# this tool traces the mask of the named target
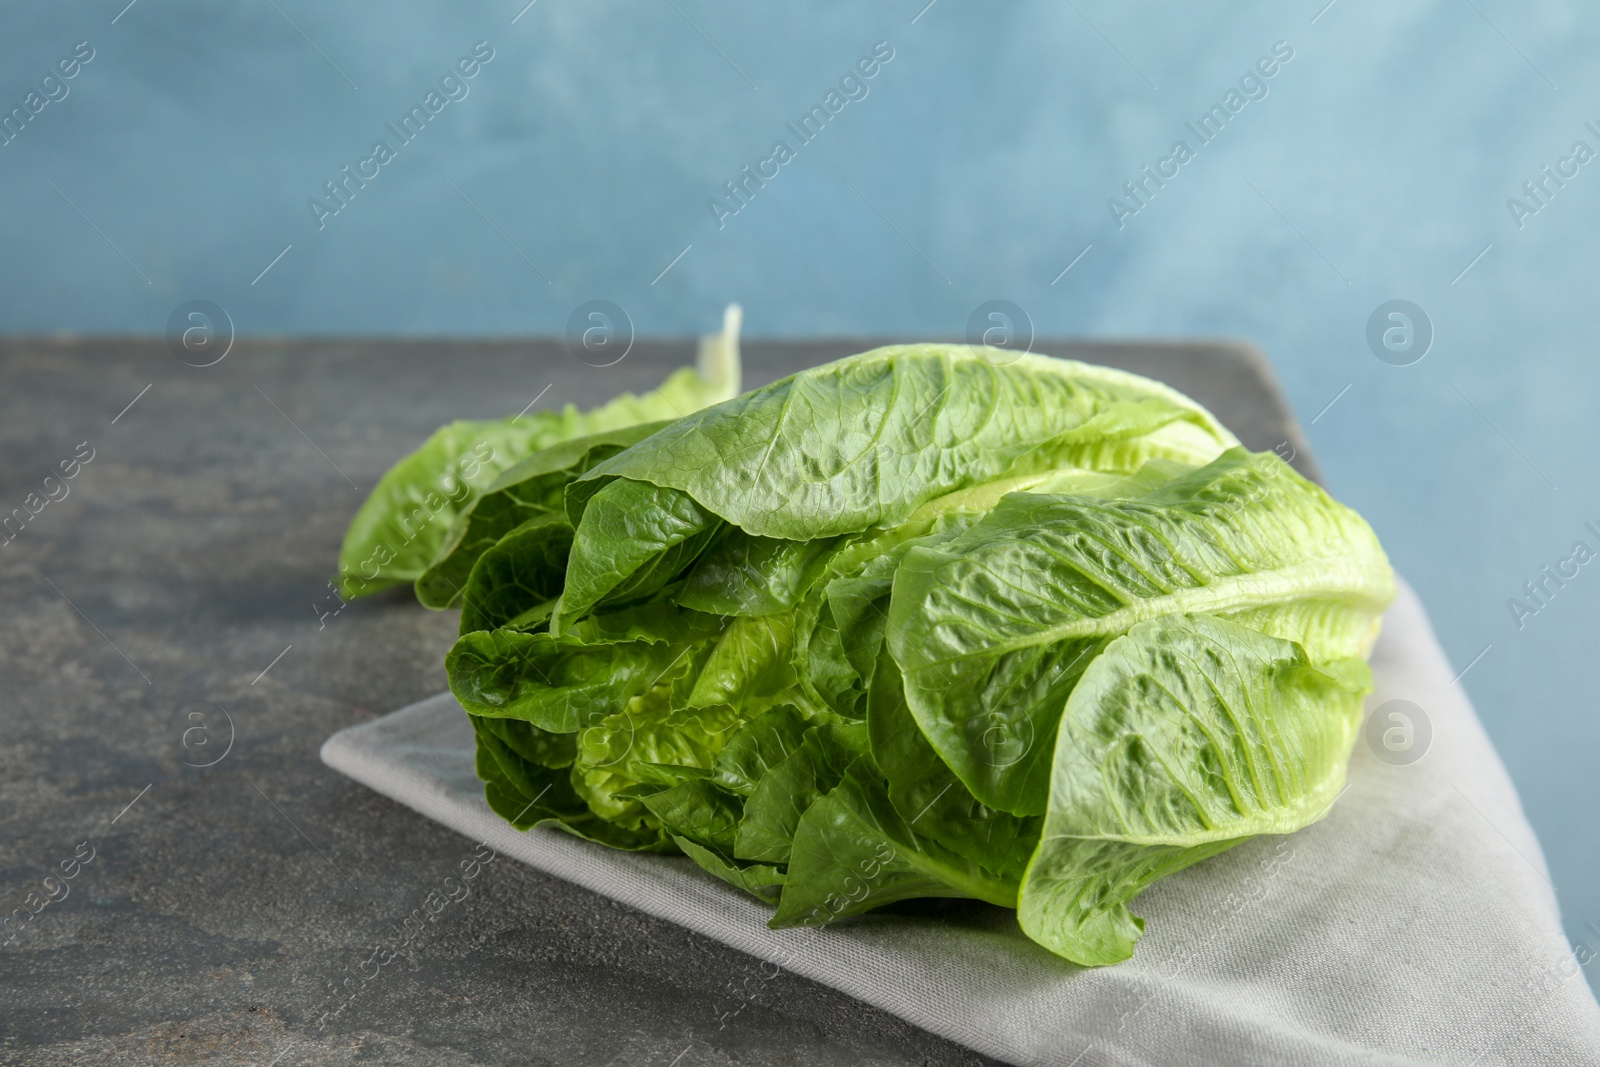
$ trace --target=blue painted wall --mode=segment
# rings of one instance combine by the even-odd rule
[[[1600,19],[1577,4],[1363,0],[1237,3],[815,3],[792,9],[679,0],[343,4],[100,0],[11,6],[0,19],[0,108],[43,103],[0,149],[0,330],[161,332],[179,302],[206,297],[228,308],[240,332],[557,333],[578,302],[601,297],[623,304],[642,333],[692,333],[714,323],[725,300],[743,302],[749,334],[958,334],[981,300],[1014,300],[1045,334],[1250,336],[1273,356],[1315,445],[1335,491],[1372,518],[1398,565],[1429,602],[1446,648],[1461,666],[1490,648],[1463,679],[1513,773],[1546,849],[1573,937],[1600,949],[1584,921],[1600,922],[1600,722],[1595,710],[1600,568],[1586,567],[1519,628],[1506,604],[1600,519],[1594,248],[1600,216],[1600,165],[1572,158],[1575,141],[1600,151]],[[1400,368],[1378,360],[1365,339],[1369,314],[1395,297],[1420,304],[1436,334],[1425,360]],[[1186,130],[1281,41],[1293,56],[1240,91],[1241,106],[1209,144]],[[734,216],[707,206],[745,166],[760,167],[781,139],[794,153]],[[334,216],[307,207],[345,167],[360,168],[381,139],[396,151]],[[810,144],[787,130],[833,89],[845,103]],[[386,130],[433,88],[443,103],[408,144]],[[1116,212],[1107,205],[1148,164],[1177,174]],[[39,83],[82,40],[94,54],[68,81]],[[482,40],[493,56],[468,79],[440,81]],[[878,44],[893,56],[860,84],[840,80]],[[1522,191],[1548,165],[1572,175],[1534,200]],[[1181,138],[1194,158],[1161,164]]]

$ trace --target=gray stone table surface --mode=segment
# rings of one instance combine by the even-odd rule
[[[492,863],[333,1024],[316,1025],[377,944],[474,851],[474,844],[337,775],[317,759],[328,734],[445,689],[442,658],[456,631],[454,613],[428,613],[400,589],[338,608],[328,587],[344,525],[378,475],[443,421],[566,404],[593,405],[622,390],[643,391],[692,356],[692,342],[639,342],[616,367],[590,368],[553,341],[240,340],[217,366],[187,367],[158,339],[0,338],[0,515],[13,517],[0,541],[0,908],[13,916],[0,941],[0,1063],[457,1064],[975,1064],[992,1062],[829,989],[785,973],[765,982],[753,958],[506,860]],[[1310,460],[1262,357],[1236,344],[1060,344],[1035,349],[1132,369],[1167,381],[1209,406],[1254,449],[1290,442],[1308,474]],[[871,346],[864,341],[745,342],[747,386]]]

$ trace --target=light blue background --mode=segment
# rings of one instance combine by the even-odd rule
[[[97,56],[0,156],[0,330],[161,333],[175,305],[200,296],[225,305],[242,333],[504,334],[560,331],[577,303],[600,296],[624,305],[641,333],[694,333],[713,324],[724,301],[744,303],[749,335],[959,335],[979,301],[1006,297],[1028,310],[1041,334],[1251,337],[1269,353],[1303,422],[1349,388],[1308,430],[1334,491],[1371,518],[1401,571],[1419,588],[1458,667],[1491,646],[1464,679],[1541,833],[1572,937],[1600,949],[1585,920],[1600,922],[1600,722],[1594,712],[1600,567],[1587,567],[1519,631],[1505,602],[1568,550],[1600,512],[1594,251],[1600,163],[1588,165],[1519,231],[1505,203],[1522,185],[1600,122],[1600,20],[1573,4],[1503,0],[1171,3],[1004,3],[927,0],[777,5],[539,0],[512,24],[525,0],[429,5],[141,1],[100,0],[7,7],[0,36],[0,105],[9,110],[75,41],[89,40]],[[1295,51],[1269,88],[1120,231],[1105,204],[1279,39]],[[305,203],[482,39],[495,60],[321,232]],[[869,88],[720,231],[705,204],[881,40],[896,52]],[[1428,357],[1403,369],[1378,361],[1363,338],[1369,312],[1397,296],[1424,306],[1438,333]]]

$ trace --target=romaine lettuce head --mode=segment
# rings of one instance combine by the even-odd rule
[[[462,602],[462,635],[446,659],[452,691],[473,718],[489,804],[521,828],[546,823],[608,846],[684,853],[711,874],[776,906],[774,925],[822,925],[909,897],[968,897],[1015,909],[1026,934],[1065,959],[1093,966],[1128,958],[1143,927],[1127,905],[1148,884],[1253,836],[1291,832],[1324,815],[1339,794],[1369,678],[1364,661],[1395,586],[1387,559],[1368,525],[1271,453],[1251,454],[1204,409],[1164,385],[1102,367],[970,346],[912,345],[879,349],[809,370],[668,422],[598,432],[532,451],[462,511],[416,578],[425,603]]]

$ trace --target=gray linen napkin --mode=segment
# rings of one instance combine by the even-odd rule
[[[369,787],[508,856],[864,1000],[942,1036],[1014,1064],[1089,1067],[1114,1064],[1213,1065],[1355,1064],[1600,1065],[1600,1011],[1564,938],[1543,858],[1506,773],[1458,685],[1414,593],[1403,585],[1372,659],[1378,689],[1367,704],[1372,717],[1351,761],[1350,786],[1326,820],[1289,837],[1256,839],[1155,885],[1133,904],[1148,926],[1133,959],[1110,968],[1080,969],[1045,952],[1021,934],[1010,912],[982,907],[955,921],[886,914],[822,930],[768,930],[769,909],[698,870],[685,858],[616,852],[549,830],[517,833],[487,808],[473,770],[473,734],[458,704],[446,693],[334,735],[322,747],[323,762]]]

